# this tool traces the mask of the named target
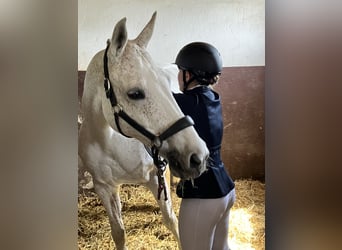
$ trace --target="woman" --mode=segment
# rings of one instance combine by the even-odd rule
[[[181,49],[176,58],[176,64],[180,70],[178,77],[180,90],[184,93],[174,94],[175,99],[185,115],[191,116],[195,123],[194,127],[201,138],[205,141],[210,152],[207,169],[201,176],[193,180],[182,180],[177,187],[177,195],[182,198],[179,214],[179,229],[181,245],[183,250],[229,250],[228,243],[229,213],[235,199],[235,184],[229,176],[221,159],[220,153],[223,131],[222,111],[221,106],[220,97],[211,87],[217,83],[222,69],[222,60],[220,54],[216,48],[208,43],[200,42],[194,42],[187,45]]]

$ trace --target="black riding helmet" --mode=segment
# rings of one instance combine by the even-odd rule
[[[201,84],[208,85],[207,80],[218,74],[220,74],[222,69],[222,60],[221,56],[219,52],[215,47],[210,44],[203,42],[193,42],[188,44],[181,49],[177,55],[175,64],[181,69],[191,72],[195,76],[187,82],[185,80],[185,71],[183,77],[184,85],[184,89],[186,89],[190,82],[194,80],[194,79],[198,80]]]

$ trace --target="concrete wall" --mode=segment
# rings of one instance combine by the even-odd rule
[[[220,82],[215,89],[221,94],[225,127],[222,148],[222,158],[228,170],[233,178],[251,178],[265,180],[264,162],[264,71],[265,59],[264,0],[236,0],[224,1],[212,0],[164,1],[150,0],[134,1],[100,0],[96,1],[82,0],[79,4],[79,84],[79,100],[81,99],[85,70],[91,58],[97,51],[104,49],[107,38],[111,36],[115,24],[123,17],[127,16],[127,26],[129,39],[134,39],[148,21],[155,10],[158,12],[155,30],[147,50],[158,64],[164,65],[173,62],[179,49],[189,42],[198,40],[210,42],[218,48],[222,54],[224,66]]]

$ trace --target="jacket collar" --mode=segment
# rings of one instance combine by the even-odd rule
[[[193,88],[185,90],[184,93],[185,94],[190,93],[188,94],[193,93],[203,93],[207,92],[211,90],[208,86],[203,85],[200,85],[196,86]]]
[[[201,85],[197,86],[196,87],[189,90],[187,90],[183,92],[184,94],[193,95],[201,94],[206,96],[208,98],[213,101],[220,101],[220,97],[218,93],[216,92],[211,88],[207,86]]]

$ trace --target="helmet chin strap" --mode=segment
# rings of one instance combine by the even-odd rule
[[[186,79],[186,70],[183,70],[183,86],[184,84],[183,88],[183,92],[186,91],[190,83],[194,81],[195,79],[195,78],[193,75],[187,82]]]

